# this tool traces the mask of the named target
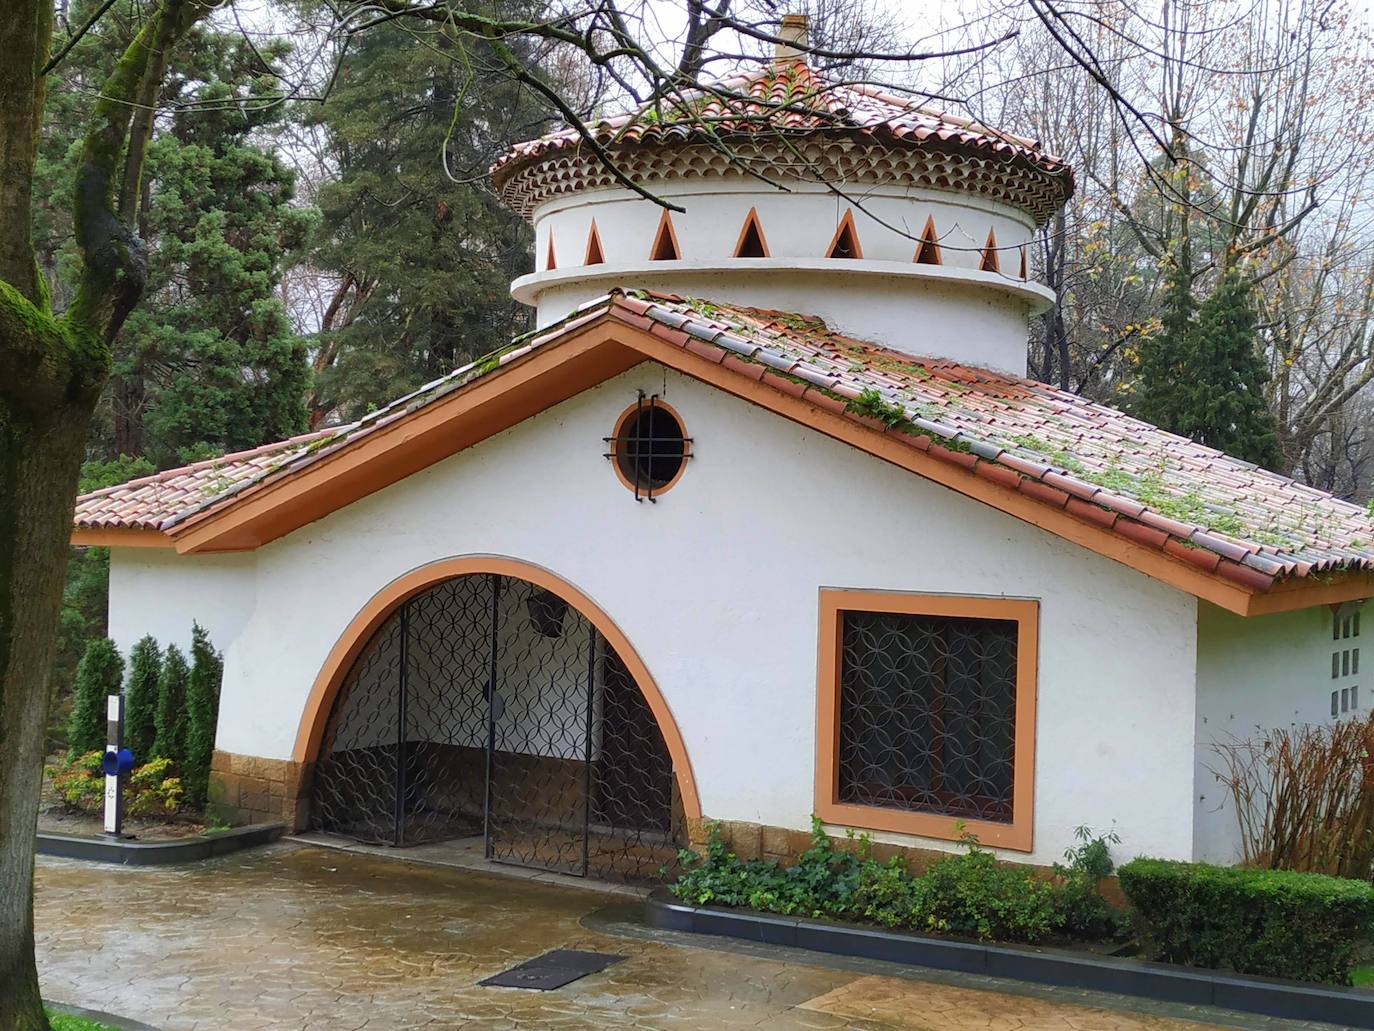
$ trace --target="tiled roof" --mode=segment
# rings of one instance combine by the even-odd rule
[[[136,481],[78,499],[77,525],[173,528],[193,516],[295,473],[593,321],[608,317],[638,327],[735,372],[847,417],[908,446],[1085,521],[1253,589],[1268,589],[1276,579],[1338,569],[1374,569],[1374,522],[1364,509],[1043,383],[940,359],[920,359],[832,331],[818,318],[618,289],[498,354],[466,366],[351,425]]]
[[[918,358],[831,331],[820,319],[641,293],[617,301],[648,323],[675,330],[682,345],[727,364],[744,362],[740,369],[795,393],[797,382],[808,385],[803,395],[822,405],[828,398],[846,414],[932,455],[1123,536],[1252,588],[1267,589],[1279,578],[1346,569],[1374,569],[1374,518],[1363,508],[1057,388],[1032,380],[940,359]]]
[[[1024,166],[1028,172],[1056,180],[1059,204],[1072,195],[1072,172],[1064,161],[1043,151],[1037,141],[996,130],[966,118],[929,109],[890,90],[868,84],[831,81],[801,61],[791,61],[722,80],[717,84],[631,112],[591,123],[587,127],[596,141],[609,147],[671,145],[747,136],[790,136],[835,133],[882,148],[904,147],[965,149],[1010,160]],[[491,167],[493,184],[502,192],[518,169],[581,147],[586,143],[578,130],[570,128],[517,144]]]
[[[83,495],[77,501],[74,525],[85,528],[108,529],[159,529],[168,518],[221,495],[230,488],[272,467],[285,456],[301,452],[336,431],[324,430],[291,438],[282,441],[169,470]]]

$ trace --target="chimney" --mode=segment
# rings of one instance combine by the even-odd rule
[[[775,43],[774,64],[781,65],[805,60],[804,49],[808,44],[808,16],[800,13],[792,13],[783,15],[778,33],[779,41]]]

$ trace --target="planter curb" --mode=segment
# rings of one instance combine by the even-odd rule
[[[82,860],[141,866],[199,861],[278,840],[286,831],[285,823],[275,822],[248,825],[210,834],[200,834],[178,839],[143,841],[43,833],[37,834],[37,850],[39,854]]]
[[[96,1010],[48,1000],[44,1000],[44,1005],[54,1012],[82,1018],[106,1025],[119,1031],[159,1031],[154,1026],[128,1018]]]
[[[856,924],[784,917],[741,910],[686,904],[660,887],[645,902],[645,923],[659,929],[732,937],[823,952],[1050,985],[1116,993],[1179,1003],[1213,1006],[1283,1018],[1320,1021],[1358,1028],[1374,1028],[1374,992],[1344,987],[1249,976],[1118,957],[1080,955],[1059,950],[975,943],[931,938]]]

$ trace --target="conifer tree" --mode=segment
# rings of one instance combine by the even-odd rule
[[[1134,411],[1141,418],[1165,429],[1181,433],[1180,424],[1184,421],[1187,356],[1194,344],[1194,321],[1196,310],[1192,294],[1191,278],[1185,268],[1184,252],[1173,255],[1165,267],[1160,317],[1161,330],[1146,337],[1139,346],[1139,372]]]
[[[188,669],[184,655],[174,643],[167,646],[158,683],[158,701],[155,722],[155,737],[151,756],[170,759],[180,769],[184,764],[187,727],[186,700]]]
[[[1163,428],[1260,466],[1273,467],[1278,461],[1277,439],[1264,392],[1269,374],[1257,347],[1254,315],[1248,286],[1237,267],[1224,270],[1212,291],[1200,306],[1195,303],[1185,261],[1174,259],[1166,269],[1160,331],[1140,345],[1139,385],[1134,410],[1138,416]]]
[[[125,693],[125,744],[133,753],[137,761],[142,763],[153,757],[152,749],[156,734],[156,716],[158,704],[158,683],[162,666],[162,656],[156,641],[152,636],[146,636],[135,644],[130,653],[128,682]]]
[[[122,681],[124,664],[113,642],[107,638],[96,638],[88,643],[75,673],[75,703],[68,720],[67,729],[68,746],[73,756],[104,749],[107,737],[107,695],[119,693]]]
[[[222,671],[222,658],[213,648],[205,629],[195,622],[192,635],[192,662],[186,689],[186,703],[187,721],[185,755],[182,776],[186,799],[190,805],[199,808],[205,804],[215,737],[219,688]]]
[[[1275,467],[1279,457],[1274,423],[1264,394],[1270,375],[1256,343],[1256,321],[1249,287],[1238,269],[1226,269],[1213,291],[1198,309],[1196,331],[1198,339],[1190,420],[1184,432],[1197,441],[1267,468]]]

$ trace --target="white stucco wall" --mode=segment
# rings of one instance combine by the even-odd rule
[[[1337,716],[1344,719],[1368,711],[1370,685],[1356,673],[1332,676],[1332,653],[1360,647],[1360,638],[1332,641],[1334,611],[1325,606],[1274,615],[1243,618],[1202,602],[1198,614],[1198,659],[1197,746],[1195,782],[1195,851],[1197,859],[1228,864],[1240,858],[1239,830],[1232,798],[1213,770],[1224,769],[1213,743],[1251,741],[1267,730],[1303,724],[1331,722],[1331,692],[1359,685],[1359,708]],[[1361,611],[1362,625],[1371,613]]]
[[[227,656],[218,746],[231,752],[290,757],[303,703],[329,650],[352,617],[389,581],[429,561],[466,554],[499,554],[542,565],[579,587],[614,619],[644,660],[672,710],[690,756],[705,815],[804,829],[813,805],[818,590],[821,586],[1029,597],[1041,600],[1034,852],[1028,858],[1042,864],[1058,859],[1079,823],[1103,829],[1116,822],[1123,853],[1187,857],[1193,853],[1195,600],[1133,571],[680,375],[647,364],[261,549],[251,558],[235,558],[257,589],[220,589],[215,564],[134,552],[118,556],[111,592],[115,623],[122,628],[179,625],[203,614]],[[658,504],[636,504],[603,459],[603,438],[638,388],[664,395],[684,417],[696,454],[682,479]]]
[[[514,281],[512,293],[535,308],[538,325],[546,325],[617,284],[818,315],[842,331],[920,355],[944,357],[1020,374],[1026,372],[1027,314],[1047,308],[1053,293],[1020,278],[1021,248],[1033,235],[1032,219],[1011,207],[976,195],[903,186],[851,184],[843,198],[819,184],[794,183],[785,191],[743,176],[716,180],[664,183],[654,189],[684,211],[671,215],[681,260],[653,261],[650,256],[664,208],[622,188],[585,191],[542,204],[534,215],[536,271]],[[749,210],[755,210],[769,249],[769,259],[742,259],[732,256]],[[863,259],[827,259],[827,249],[847,212],[852,216]],[[941,265],[914,264],[916,241],[932,218],[940,244]],[[1000,272],[979,271],[989,230],[995,231]],[[584,264],[592,221],[602,244],[604,264]],[[547,269],[550,239],[554,245],[556,269]]]
[[[189,652],[193,620],[206,628],[213,644],[221,649],[237,639],[254,614],[256,603],[255,555],[251,553],[183,557],[162,549],[118,549],[111,549],[108,634],[126,657],[133,643],[149,633],[163,646],[173,644]]]

